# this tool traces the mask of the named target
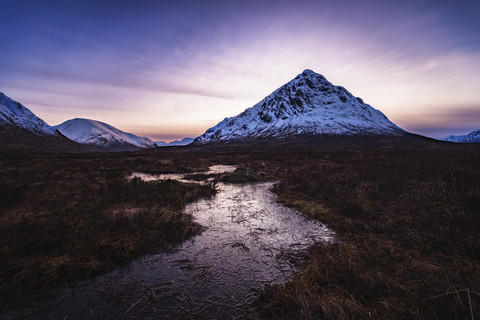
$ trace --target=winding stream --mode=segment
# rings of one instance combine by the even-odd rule
[[[185,207],[185,212],[192,215],[198,223],[206,227],[201,234],[192,238],[171,252],[148,255],[131,263],[126,267],[77,285],[62,292],[59,299],[37,309],[28,316],[33,319],[71,318],[76,319],[103,318],[109,319],[130,318],[180,318],[185,319],[214,318],[255,317],[249,306],[262,286],[286,282],[296,269],[293,258],[317,241],[333,241],[333,233],[319,222],[306,218],[297,212],[276,202],[276,197],[269,191],[275,183],[234,184],[217,183],[218,192],[213,198],[200,200]],[[186,175],[171,175],[153,176],[134,172],[132,176],[144,179],[175,179],[183,181]],[[213,166],[207,174],[215,174],[234,171],[234,166]]]

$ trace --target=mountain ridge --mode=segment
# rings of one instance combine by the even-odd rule
[[[38,135],[55,135],[56,133],[55,129],[48,125],[47,123],[37,116],[22,104],[8,97],[4,93],[0,92],[0,123],[3,126],[9,126],[21,128]]]
[[[192,142],[194,138],[186,138],[168,143],[161,141],[154,142],[148,138],[135,135],[121,130],[101,121],[79,118],[71,119],[55,126],[50,126],[25,106],[0,92],[0,132],[3,151],[7,150],[25,152],[29,149],[34,152],[41,152],[42,148],[47,152],[64,151],[83,152],[133,151],[143,148],[149,148],[163,146],[177,146],[186,145]],[[18,148],[14,147],[17,143]]]
[[[194,143],[224,142],[248,139],[254,137],[270,137],[279,138],[294,135],[347,135],[358,134],[403,135],[408,133],[389,120],[383,113],[364,103],[362,99],[355,97],[343,87],[333,85],[323,76],[311,70],[307,69],[302,73],[273,92],[252,107],[234,117],[226,118],[197,138]]]
[[[195,138],[186,137],[181,140],[176,140],[172,141],[166,145],[170,146],[183,146],[191,144],[195,139]]]
[[[441,140],[450,142],[461,143],[480,143],[480,129],[478,129],[464,135],[450,135],[444,138],[440,139]]]

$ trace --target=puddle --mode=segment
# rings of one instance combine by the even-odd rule
[[[213,198],[200,200],[185,207],[185,212],[192,215],[198,223],[206,227],[201,234],[187,241],[172,252],[148,255],[131,263],[127,266],[63,291],[57,300],[30,311],[28,317],[32,319],[69,318],[103,318],[107,319],[130,318],[140,319],[163,318],[169,319],[176,318],[186,319],[213,318],[256,317],[249,308],[261,286],[281,283],[287,281],[296,269],[293,258],[313,244],[320,241],[333,241],[333,233],[318,221],[307,219],[296,211],[277,203],[275,195],[269,191],[275,183],[235,184],[217,183],[218,192]],[[219,173],[235,169],[216,166],[211,168],[211,172]],[[163,179],[172,179],[173,175],[157,175]],[[174,175],[181,180],[186,175]],[[138,172],[133,175],[145,179]]]
[[[139,178],[145,181],[164,180],[175,180],[186,183],[199,183],[211,181],[215,177],[211,177],[203,181],[195,181],[187,178],[198,174],[205,175],[216,175],[226,173],[230,173],[235,171],[237,167],[230,165],[213,165],[215,166],[210,166],[208,171],[187,173],[183,174],[176,173],[168,174],[151,174],[139,172],[133,172],[127,179]]]

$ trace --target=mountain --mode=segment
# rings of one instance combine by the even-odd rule
[[[5,127],[20,128],[38,135],[52,135],[56,134],[55,129],[50,126],[34,114],[27,108],[20,103],[13,100],[0,92],[0,126]]]
[[[163,141],[155,141],[154,143],[156,147],[160,147],[167,146],[168,144],[167,142]]]
[[[133,134],[122,131],[108,124],[99,121],[87,119],[75,118],[53,127],[56,129],[68,138],[79,143],[104,147],[115,150],[135,150],[141,148],[155,147],[155,143],[146,137],[140,137]]]
[[[168,146],[182,146],[187,145],[193,142],[196,139],[187,137],[183,139],[179,141],[180,140],[171,141],[173,142],[168,143]]]
[[[457,135],[451,135],[447,137],[440,139],[441,140],[452,142],[463,143],[480,143],[480,128],[476,130],[469,133],[470,134],[455,136]]]
[[[331,136],[342,135],[383,135],[400,136],[408,133],[393,123],[381,112],[364,103],[362,99],[355,97],[343,87],[333,85],[321,75],[307,69],[291,81],[281,87],[252,107],[237,116],[225,119],[196,139],[194,143],[228,142],[255,138],[282,137],[305,135],[327,135]]]
[[[61,134],[54,128],[45,123],[44,121],[35,115],[27,108],[20,103],[13,100],[0,92],[0,154],[22,154],[35,153],[94,152],[102,152],[101,148],[94,146],[88,146],[80,144],[69,139]]]
[[[176,140],[169,143],[168,143],[164,141],[155,141],[154,143],[156,147],[175,146],[182,146],[187,145],[193,142],[196,139],[187,137],[181,140]]]

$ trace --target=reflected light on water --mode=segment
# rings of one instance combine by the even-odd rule
[[[208,199],[203,199],[185,206],[184,213],[192,215],[206,229],[200,234],[187,241],[172,252],[165,252],[149,255],[131,263],[127,266],[63,291],[58,300],[47,303],[30,315],[38,319],[72,317],[76,318],[83,317],[113,318],[122,317],[147,318],[157,317],[166,318],[228,318],[254,315],[251,305],[261,287],[287,282],[298,268],[295,262],[307,248],[316,243],[334,241],[334,233],[317,220],[308,219],[295,210],[279,204],[274,194],[270,192],[274,182],[238,184],[217,183],[217,195]],[[235,166],[212,166],[205,174],[216,174],[235,171]],[[183,179],[184,175],[158,175],[156,179]],[[153,181],[153,176],[136,173],[132,176]]]

